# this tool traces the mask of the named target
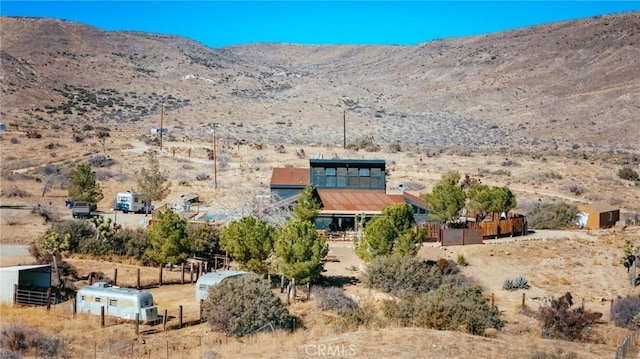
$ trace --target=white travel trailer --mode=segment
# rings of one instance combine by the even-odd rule
[[[135,320],[138,313],[140,322],[152,323],[158,320],[158,314],[157,307],[153,305],[153,297],[149,292],[126,288],[116,287],[104,282],[98,282],[90,286],[85,286],[78,291],[76,298],[76,308],[79,313],[85,312],[95,315],[101,315],[101,307],[105,307],[104,311],[105,315],[113,316],[129,320]]]
[[[209,294],[209,289],[227,279],[245,274],[247,273],[242,271],[226,270],[211,272],[207,273],[199,278],[196,283],[196,300],[198,301],[203,300],[207,298]]]
[[[153,210],[153,205],[143,202],[143,197],[142,193],[132,192],[128,191],[126,192],[122,192],[117,194],[116,199],[115,210],[123,211],[123,213],[133,212],[138,213],[142,213],[149,212]]]

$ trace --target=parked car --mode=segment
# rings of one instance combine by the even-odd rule
[[[91,213],[93,209],[98,207],[87,202],[79,201],[73,201],[71,204],[71,210],[73,218],[87,218],[91,217]],[[69,207],[69,204],[66,205]]]

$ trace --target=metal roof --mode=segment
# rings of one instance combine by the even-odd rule
[[[604,202],[595,202],[597,203],[587,204],[581,204],[577,206],[579,210],[581,210],[594,213],[603,213],[615,211],[619,211],[620,207],[616,207]]]
[[[302,186],[304,187],[310,183],[310,168],[273,168],[270,185],[272,186],[277,185]]]
[[[344,165],[350,164],[357,165],[373,165],[385,167],[386,162],[385,160],[377,159],[310,159],[309,162],[312,168],[318,165],[339,165],[337,164]]]
[[[381,212],[385,207],[400,203],[404,203],[403,196],[388,196],[384,190],[368,190],[364,189],[360,190],[348,189],[318,189],[317,191],[323,206],[323,210],[330,211],[342,210],[349,211],[377,211]]]
[[[0,268],[0,272],[11,272],[25,270],[38,269],[48,267],[50,268],[51,266],[50,264],[46,264],[44,265],[30,265],[16,266],[4,267]]]
[[[200,277],[197,281],[197,285],[204,284],[210,285],[214,285],[219,283],[223,281],[224,279],[245,274],[247,273],[243,271],[227,270],[221,270],[223,271],[210,272]]]

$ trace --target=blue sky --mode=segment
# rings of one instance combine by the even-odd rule
[[[213,47],[262,42],[272,42],[310,44],[396,44],[409,45],[441,38],[489,33],[520,27],[618,12],[640,10],[640,0],[628,1],[419,1],[398,2],[378,1],[189,1],[42,1],[0,0],[0,15],[8,16],[50,17],[83,23],[107,30],[131,30],[184,36]]]

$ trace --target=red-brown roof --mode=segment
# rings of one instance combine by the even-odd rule
[[[310,180],[309,175],[309,168],[273,168],[270,185],[297,185],[304,186],[308,185]]]
[[[346,211],[381,212],[385,207],[400,203],[404,203],[403,196],[388,196],[384,190],[365,190],[343,189],[318,189],[317,191],[322,203],[324,211]]]

